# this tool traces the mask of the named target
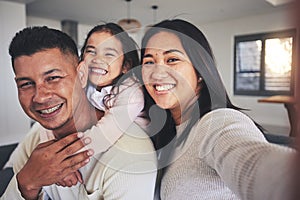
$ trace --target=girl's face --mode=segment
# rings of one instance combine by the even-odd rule
[[[89,81],[97,87],[98,90],[105,86],[112,84],[113,80],[121,74],[126,72],[126,67],[123,68],[123,63],[124,57],[123,53],[122,44],[116,37],[112,35],[108,32],[94,32],[90,37],[87,42],[87,44],[84,53],[84,61],[89,71]]]
[[[170,109],[171,113],[177,125],[182,122],[182,113],[193,103],[194,103],[199,92],[199,87],[197,75],[195,70],[179,39],[175,34],[167,32],[159,32],[151,37],[146,46],[145,53],[142,61],[143,65],[142,70],[142,76],[147,90],[158,106],[164,109]]]

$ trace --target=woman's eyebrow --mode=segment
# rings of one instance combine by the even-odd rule
[[[171,53],[175,53],[173,52],[178,53],[179,53],[183,55],[185,54],[179,50],[175,49],[171,49],[166,51],[163,53],[165,55]]]
[[[142,57],[145,58],[153,58],[153,55],[151,54],[146,54]]]

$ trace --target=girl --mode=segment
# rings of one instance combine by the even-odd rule
[[[101,110],[105,113],[97,125],[85,133],[86,136],[91,138],[92,142],[88,148],[92,148],[97,154],[105,151],[121,137],[131,124],[135,122],[144,127],[146,126],[147,120],[143,117],[142,112],[144,105],[144,99],[141,85],[138,80],[134,75],[135,67],[139,66],[139,60],[137,46],[133,39],[119,25],[112,23],[95,26],[88,34],[81,50],[81,58],[82,62],[80,67],[84,67],[88,72],[87,96],[90,101],[97,109]]]
[[[92,149],[95,155],[107,151],[124,133],[131,134],[127,131],[131,124],[136,123],[145,129],[149,121],[143,116],[144,98],[141,85],[135,75],[135,67],[139,66],[139,59],[136,42],[118,25],[113,23],[98,25],[90,30],[81,49],[81,61],[78,68],[79,74],[82,69],[88,71],[88,77],[86,91],[87,96],[91,104],[97,109],[103,111],[103,117],[99,120],[97,124],[90,129],[84,132],[84,140],[89,138],[90,144],[86,145],[84,149]],[[77,171],[76,173],[69,176],[56,184],[70,187],[77,184],[77,181],[82,182],[81,174]],[[103,163],[110,165],[112,163]]]

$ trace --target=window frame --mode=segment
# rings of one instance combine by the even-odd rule
[[[234,91],[234,95],[260,96],[284,95],[294,95],[295,73],[296,43],[296,28],[291,28],[293,29],[288,29],[279,31],[260,33],[234,36]],[[264,87],[266,82],[265,75],[265,42],[267,39],[280,38],[284,38],[287,37],[293,37],[292,44],[292,57],[290,83],[290,91],[278,90],[275,91],[271,90],[265,90]],[[260,39],[262,43],[262,48],[260,58],[260,70],[255,73],[259,73],[260,73],[259,80],[259,90],[245,90],[237,89],[237,75],[242,72],[238,72],[237,57],[237,45],[241,42],[246,42],[255,41]],[[247,73],[251,73],[251,71],[246,71]]]

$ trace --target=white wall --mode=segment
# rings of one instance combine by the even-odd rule
[[[25,21],[26,17],[25,10],[25,6],[22,4],[3,1],[0,1],[0,59],[0,103],[0,145],[8,144],[20,141],[28,131],[30,126],[30,120],[24,113],[18,102],[16,84],[15,86],[13,70],[11,66],[10,57],[8,53],[8,47],[11,40],[17,31],[25,27]]]
[[[244,108],[247,108],[251,110],[248,114],[258,122],[262,124],[272,125],[289,128],[289,122],[287,112],[283,104],[259,103],[257,101],[261,97],[239,96],[233,96],[234,66],[234,36],[239,35],[275,31],[292,28],[291,21],[287,12],[278,12],[276,13],[255,16],[233,20],[209,24],[201,25],[199,27],[206,35],[211,45],[215,55],[219,70],[230,97],[233,102],[234,103]]]

